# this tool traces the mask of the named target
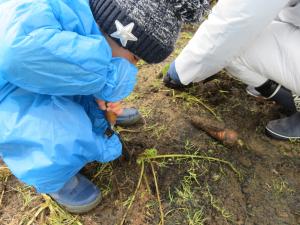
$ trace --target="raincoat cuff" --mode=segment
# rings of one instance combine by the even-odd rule
[[[138,70],[135,66],[125,59],[121,58],[113,58],[111,62],[111,71],[107,77],[106,82],[106,83],[100,92],[93,95],[98,99],[100,99],[109,102],[116,102],[121,100],[127,97],[133,90],[136,83],[136,75],[138,71]]]

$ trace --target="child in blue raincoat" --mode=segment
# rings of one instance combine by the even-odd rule
[[[105,132],[108,127],[103,111],[99,109],[99,105],[103,108],[104,102],[115,102],[109,104],[107,109],[120,114],[120,106],[117,102],[129,95],[132,91],[136,82],[137,69],[135,65],[140,58],[149,63],[158,63],[165,59],[172,51],[183,21],[196,21],[202,16],[202,1],[154,0],[75,0],[0,0],[0,155],[16,177],[27,184],[35,187],[38,192],[50,194],[52,198],[72,212],[85,212],[98,205],[101,195],[99,189],[86,178],[77,172],[90,161],[108,162],[117,158],[121,155],[121,145],[117,135],[106,136]]]

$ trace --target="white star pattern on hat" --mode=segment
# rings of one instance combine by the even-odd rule
[[[136,41],[139,39],[133,35],[132,32],[133,29],[135,24],[133,22],[125,26],[124,26],[119,22],[121,21],[116,20],[115,23],[117,29],[118,30],[110,35],[110,36],[115,38],[120,39],[120,41],[123,47],[126,47],[128,41]]]

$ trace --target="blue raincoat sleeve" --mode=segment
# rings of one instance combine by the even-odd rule
[[[10,1],[5,1],[0,6],[1,13],[6,11],[10,13],[0,15],[1,20],[0,37],[0,74],[2,74],[2,78],[13,84],[26,90],[41,94],[56,95],[89,95],[93,94],[107,101],[117,101],[125,97],[133,90],[137,69],[125,59],[117,58],[113,59],[111,53],[110,47],[102,34],[97,27],[87,1],[83,0],[75,1],[41,0],[37,1],[21,0],[14,0]]]

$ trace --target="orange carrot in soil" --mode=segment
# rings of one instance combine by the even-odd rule
[[[236,131],[229,129],[225,128],[225,125],[216,121],[207,118],[203,118],[195,116],[191,120],[192,125],[196,126],[195,127],[204,131],[209,135],[215,139],[225,144],[231,145],[238,144],[238,135]]]

